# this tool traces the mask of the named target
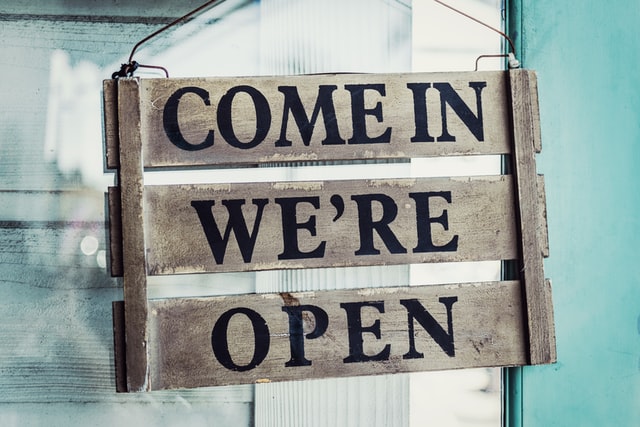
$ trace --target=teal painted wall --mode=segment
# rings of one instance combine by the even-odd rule
[[[548,215],[551,255],[545,263],[546,274],[553,282],[558,358],[558,364],[512,371],[523,382],[512,391],[514,397],[508,403],[512,413],[512,426],[640,426],[640,36],[640,2],[633,0],[614,2],[577,2],[565,0],[513,0],[510,5],[511,33],[519,47],[519,56],[525,67],[538,71],[543,151],[538,157],[538,170],[546,176]]]

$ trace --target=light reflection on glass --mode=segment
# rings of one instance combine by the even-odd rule
[[[307,28],[296,27],[298,38],[284,37],[277,26],[293,20],[287,15],[292,9],[285,9],[281,17],[270,22],[275,27],[260,24],[260,2],[252,2],[218,20],[214,20],[212,11],[174,31],[160,44],[166,48],[143,48],[139,54],[146,63],[166,66],[173,77],[224,75],[258,75],[288,68],[276,62],[292,60],[286,53],[265,55],[265,49],[281,49],[284,43],[314,44]],[[83,187],[100,194],[114,181],[114,174],[103,169],[100,82],[120,66],[117,62],[103,69],[89,62],[72,63],[67,52],[56,50],[51,55],[47,121],[43,159],[54,164],[63,176],[79,176]],[[496,385],[496,370],[479,369],[466,371],[411,374],[412,426],[420,426],[425,419],[430,424],[453,426],[482,425],[500,425],[500,400]],[[472,70],[478,55],[501,52],[503,43],[499,36],[430,1],[413,0],[412,71],[443,71]],[[149,278],[149,297],[166,297],[251,292],[255,291],[255,276],[251,272],[210,276],[184,276],[177,278]],[[188,171],[179,178],[154,172],[147,174],[151,183],[174,182],[248,181],[285,179],[311,179],[310,175],[329,176],[344,173],[360,175],[359,166],[323,166],[313,170],[301,168],[295,172],[274,169],[216,171],[214,177]],[[476,263],[468,265],[411,266],[411,284],[460,282],[472,276],[477,280],[479,272],[487,280],[498,280],[500,273],[499,263]],[[412,176],[442,176],[499,173],[500,158],[479,158],[472,159],[414,159],[410,166]],[[336,45],[337,52],[317,52],[298,65],[303,72],[327,71],[327,63],[334,67],[333,71],[373,71],[361,68],[362,62],[341,52]],[[106,270],[108,262],[104,235],[83,235],[74,232],[72,240],[63,242],[63,254],[71,248],[91,259],[92,267]],[[501,1],[457,1],[455,5],[496,27],[501,28]],[[332,13],[332,8],[318,1],[304,3],[318,13]],[[382,176],[398,174],[402,166],[387,165],[374,173]],[[503,64],[498,60],[481,61],[481,69],[500,69]],[[83,219],[83,210],[66,219]],[[143,72],[142,77],[159,77],[152,72]],[[407,42],[400,36],[398,42]]]

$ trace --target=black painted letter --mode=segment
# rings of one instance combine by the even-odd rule
[[[342,303],[339,306],[346,311],[349,340],[349,356],[342,361],[346,363],[376,361],[389,360],[391,347],[388,343],[380,353],[371,356],[364,353],[363,342],[363,333],[367,332],[373,334],[377,339],[381,339],[380,321],[378,318],[371,326],[365,327],[362,326],[362,320],[361,311],[364,306],[376,308],[380,313],[384,313],[384,301],[366,301],[364,302]]]
[[[218,361],[227,369],[240,372],[251,370],[258,366],[266,357],[268,353],[270,345],[270,333],[265,320],[259,313],[247,308],[240,307],[225,312],[218,320],[213,328],[211,338],[213,352]],[[251,322],[254,336],[254,353],[251,361],[246,365],[237,365],[232,359],[229,351],[228,340],[228,328],[230,320],[235,314],[242,314],[248,317]]]
[[[374,229],[384,242],[390,253],[407,253],[406,249],[402,246],[393,232],[388,225],[396,218],[398,209],[394,200],[390,197],[384,194],[368,194],[366,195],[355,195],[350,197],[358,204],[358,215],[360,238],[360,247],[355,253],[355,255],[375,255],[380,254],[380,251],[374,247],[373,236]],[[373,220],[372,204],[374,201],[380,203],[383,211],[382,218],[378,221]]]
[[[318,89],[318,96],[310,120],[308,117],[298,94],[297,87],[293,86],[279,86],[278,90],[284,94],[284,103],[282,123],[280,137],[275,143],[276,147],[292,146],[292,141],[287,138],[287,129],[289,114],[290,111],[297,125],[304,145],[309,146],[314,129],[320,110],[322,110],[322,115],[326,133],[326,138],[322,141],[322,145],[333,145],[344,144],[347,142],[340,137],[332,95],[337,88],[335,85],[320,85]]]
[[[285,367],[308,366],[312,365],[312,361],[305,359],[304,338],[310,339],[314,339],[322,336],[327,329],[329,321],[327,313],[322,308],[312,305],[301,305],[299,306],[283,306],[282,310],[288,314],[289,322],[289,335],[291,355],[291,359],[285,363]],[[303,329],[303,311],[309,312],[313,314],[315,321],[315,326],[312,332],[305,335]]]
[[[412,142],[434,142],[435,140],[429,133],[428,128],[426,94],[427,89],[431,87],[431,83],[408,83],[407,86],[413,93],[414,112],[415,130],[415,135],[409,140]]]
[[[440,93],[442,124],[442,135],[438,137],[438,141],[447,142],[456,142],[455,136],[450,135],[447,128],[447,111],[446,106],[449,105],[475,137],[479,141],[484,141],[482,108],[481,95],[482,89],[486,86],[486,82],[469,82],[469,86],[475,90],[476,100],[477,115],[475,115],[449,83],[434,83],[433,87],[437,89]]]
[[[410,193],[409,196],[415,200],[416,204],[417,237],[418,241],[417,246],[413,249],[414,253],[435,252],[453,252],[457,251],[458,245],[458,235],[454,235],[450,241],[444,245],[438,246],[434,245],[432,238],[432,234],[431,223],[438,223],[442,225],[444,230],[448,230],[448,217],[446,208],[439,217],[431,217],[429,210],[429,199],[433,197],[439,197],[444,199],[451,204],[451,191],[445,192],[434,192]]]
[[[389,143],[392,129],[389,127],[381,134],[375,137],[371,137],[367,135],[366,122],[366,116],[370,115],[376,118],[379,123],[383,122],[382,104],[378,101],[374,108],[365,108],[365,90],[372,90],[377,91],[380,95],[385,96],[385,84],[348,84],[344,86],[351,94],[351,102],[353,133],[353,137],[348,140],[349,144]]]
[[[447,333],[441,326],[417,299],[400,300],[400,303],[407,309],[408,315],[408,332],[410,349],[407,353],[403,355],[403,359],[409,359],[424,358],[424,354],[417,351],[415,347],[414,320],[415,318],[425,330],[449,357],[455,357],[454,337],[452,315],[452,306],[459,298],[455,297],[443,297],[439,298],[439,302],[445,305],[447,313]]]
[[[271,111],[267,100],[261,92],[250,86],[242,85],[231,88],[221,99],[218,106],[217,117],[218,125],[221,136],[226,140],[228,144],[234,147],[242,149],[250,149],[256,147],[264,140],[268,133],[271,125]],[[243,142],[238,139],[233,129],[232,116],[232,106],[234,97],[240,92],[248,94],[251,98],[255,109],[256,119],[256,131],[252,140],[247,142]]]
[[[298,243],[298,234],[297,230],[302,229],[308,230],[312,236],[316,236],[316,217],[311,215],[307,222],[301,223],[297,222],[297,204],[302,202],[310,204],[318,210],[320,202],[318,195],[314,197],[304,197],[276,198],[275,202],[281,206],[282,218],[283,241],[284,247],[283,252],[277,256],[279,260],[288,259],[323,258],[326,244],[325,240],[313,250],[309,252],[304,252],[300,251]]]
[[[182,96],[188,93],[192,93],[200,97],[206,106],[210,106],[209,93],[204,89],[196,87],[184,87],[179,89],[170,96],[165,105],[163,113],[163,125],[165,133],[170,141],[177,147],[183,150],[190,151],[196,151],[213,146],[214,142],[214,131],[210,129],[204,140],[198,144],[192,144],[187,141],[181,133],[178,121],[178,108]]]
[[[215,260],[217,264],[222,264],[223,262],[231,231],[233,231],[245,264],[251,262],[253,252],[264,208],[269,199],[253,199],[252,203],[257,206],[257,210],[253,227],[251,234],[249,233],[242,209],[242,205],[245,203],[245,199],[232,199],[230,200],[222,200],[222,204],[227,208],[228,214],[228,220],[223,238],[220,232],[212,212],[212,208],[215,204],[215,200],[192,201],[191,204],[196,210],[205,234]]]

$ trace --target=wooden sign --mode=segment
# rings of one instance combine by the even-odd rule
[[[125,302],[114,304],[118,385],[119,392],[473,367],[551,363],[556,356],[549,282],[544,279],[542,259],[547,253],[543,182],[536,174],[534,155],[540,146],[535,73],[523,70],[502,72],[372,75],[332,75],[207,79],[123,79],[104,82],[107,166],[119,169],[119,187],[110,190],[112,273],[123,276]],[[520,274],[513,280],[500,282],[204,298],[147,300],[147,276],[191,273],[472,261],[516,259]],[[292,161],[421,157],[504,153],[512,161],[513,174],[476,177],[145,186],[145,169],[209,167]]]

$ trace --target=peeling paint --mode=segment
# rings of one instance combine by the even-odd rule
[[[310,181],[306,182],[276,182],[271,185],[272,188],[276,190],[291,190],[314,191],[318,191],[322,190],[324,186],[324,182],[318,181]]]
[[[276,154],[260,157],[259,162],[278,162],[301,161],[315,161],[319,159],[317,153],[296,153],[282,154],[276,153]]]
[[[392,187],[405,188],[409,188],[415,185],[417,181],[416,179],[386,179],[384,180],[372,180],[368,181],[368,186],[373,188]]]

